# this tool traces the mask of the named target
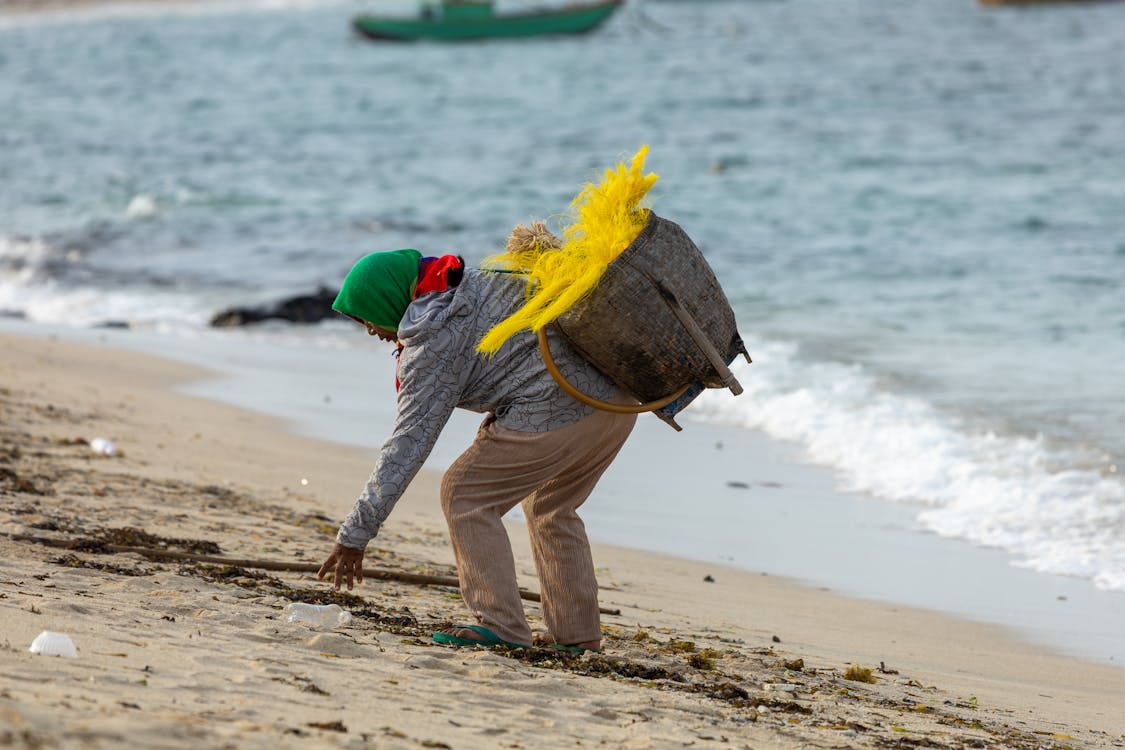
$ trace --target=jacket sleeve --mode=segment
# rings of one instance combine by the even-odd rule
[[[363,549],[377,533],[410,483],[421,468],[460,398],[464,368],[450,367],[454,352],[438,336],[438,340],[404,348],[399,361],[399,377],[398,412],[392,434],[383,446],[372,473],[352,510],[339,529],[336,542],[350,548]]]

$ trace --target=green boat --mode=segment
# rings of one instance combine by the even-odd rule
[[[622,5],[624,0],[613,0],[519,13],[495,14],[492,2],[459,2],[445,0],[439,4],[424,6],[422,14],[415,18],[401,18],[366,15],[357,16],[353,21],[353,26],[357,32],[370,39],[404,41],[428,39],[435,40],[471,40],[475,39],[524,37],[542,35],[577,34],[591,31],[605,21]]]

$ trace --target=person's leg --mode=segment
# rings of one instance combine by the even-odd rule
[[[556,476],[523,501],[540,586],[545,624],[552,637],[560,644],[576,645],[593,650],[599,649],[601,639],[597,584],[591,552],[583,523],[577,513],[617,454],[633,428],[636,416],[596,412],[580,422],[557,432],[557,437],[564,439],[561,449],[569,458],[560,465]]]
[[[461,592],[464,602],[480,623],[504,640],[530,646],[532,639],[519,595],[510,541],[500,519],[527,494],[492,477],[482,462],[494,453],[489,436],[490,427],[480,429],[473,444],[449,467],[442,480],[441,499],[457,564]],[[456,630],[452,634],[471,639],[480,637],[470,631]]]
[[[520,598],[509,539],[501,521],[502,516],[523,499],[550,482],[573,462],[570,443],[559,438],[576,425],[544,433],[516,432],[494,423],[480,430],[474,442],[446,472],[441,489],[441,498],[457,563],[462,595],[466,605],[479,621],[503,640],[528,645],[533,641]],[[481,637],[470,631],[457,631],[456,635],[471,639]]]

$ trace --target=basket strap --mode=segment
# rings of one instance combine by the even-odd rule
[[[663,398],[645,403],[630,405],[612,403],[593,398],[581,392],[571,384],[559,370],[550,351],[545,327],[537,332],[540,351],[548,371],[564,391],[579,401],[587,405],[603,411],[622,414],[636,414],[660,409],[679,398],[687,390],[689,386],[684,387],[674,394]]]
[[[743,388],[730,370],[717,349],[700,327],[679,301],[675,294],[659,281],[649,276],[654,286],[681,323],[683,327],[712,365],[724,383],[735,396],[739,395],[743,392]],[[750,355],[746,354],[748,360]]]

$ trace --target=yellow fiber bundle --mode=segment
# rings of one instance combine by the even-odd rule
[[[572,202],[570,209],[572,223],[565,228],[562,246],[543,240],[534,223],[532,231],[518,226],[507,252],[488,259],[491,264],[528,276],[529,280],[527,301],[522,307],[487,333],[477,347],[481,353],[494,354],[508,338],[523,329],[537,331],[556,319],[593,291],[610,263],[630,245],[648,221],[649,212],[637,205],[659,178],[654,174],[643,174],[644,162],[649,147],[643,145],[627,167],[622,163],[607,171],[601,184],[587,184]]]

